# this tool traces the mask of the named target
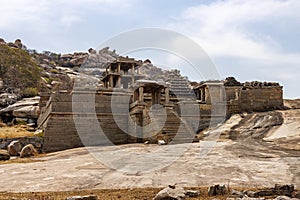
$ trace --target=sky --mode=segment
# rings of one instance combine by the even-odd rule
[[[221,77],[234,76],[241,82],[254,80],[279,82],[284,88],[284,98],[300,98],[299,86],[300,72],[300,0],[184,0],[166,0],[162,1],[138,0],[33,0],[10,0],[1,2],[0,13],[0,38],[10,41],[20,38],[28,48],[35,49],[40,52],[45,50],[58,53],[69,53],[81,51],[86,52],[90,47],[95,48],[108,39],[126,31],[148,27],[160,28],[175,31],[190,38],[203,48],[216,67]],[[184,61],[180,60],[173,55],[156,52],[145,51],[134,54],[139,59],[149,58],[156,65],[179,69],[186,75],[197,81],[201,81],[193,73]]]

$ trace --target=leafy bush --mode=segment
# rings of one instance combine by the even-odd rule
[[[56,69],[51,69],[50,72],[56,74],[58,74],[60,72]]]
[[[38,91],[37,88],[28,87],[24,89],[23,93],[23,97],[33,97],[38,95]]]

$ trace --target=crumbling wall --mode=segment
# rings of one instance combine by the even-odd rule
[[[274,83],[260,82],[255,81],[253,82],[247,82],[240,86],[225,86],[227,105],[227,113],[230,114],[242,112],[267,111],[277,109],[283,109],[283,92],[282,87],[278,83]]]
[[[244,111],[265,111],[277,109],[282,109],[283,107],[283,98],[282,87],[280,86],[263,86],[258,88],[246,87],[242,88],[240,92],[240,102],[241,110]]]

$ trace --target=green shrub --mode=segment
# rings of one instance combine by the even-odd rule
[[[24,89],[23,93],[23,97],[33,97],[38,95],[38,91],[37,88],[28,87]]]
[[[56,69],[51,69],[50,72],[56,74],[60,72]]]
[[[41,70],[37,64],[25,50],[13,48],[0,44],[0,77],[3,80],[5,88],[11,88],[20,89],[20,91],[24,91],[27,88],[39,88],[41,74]]]

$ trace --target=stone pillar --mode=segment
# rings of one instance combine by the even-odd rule
[[[121,63],[118,63],[117,68],[117,73],[120,73],[121,71]]]
[[[118,76],[117,83],[117,88],[121,88],[121,76]]]
[[[133,63],[132,64],[132,74],[131,81],[131,85],[134,85],[135,80],[134,79],[134,69],[135,67]]]
[[[200,89],[201,93],[201,101],[204,102],[205,102],[206,99],[204,98],[206,98],[205,95],[206,97],[205,92],[205,88],[202,88]]]
[[[157,104],[160,104],[161,94],[161,89],[159,89],[156,93],[157,98],[156,101]]]
[[[208,86],[204,88],[205,98],[205,100],[204,101],[208,103],[211,103],[210,97],[209,86]]]
[[[139,100],[138,98],[139,102],[144,102],[144,88],[145,87],[141,86],[139,88]]]
[[[109,77],[109,87],[113,87],[113,76],[111,74]]]
[[[156,95],[155,91],[152,91],[151,96],[151,105],[154,105],[155,104],[155,100],[156,96],[155,93]]]
[[[169,89],[167,86],[165,89],[165,104],[168,104],[169,102]]]

